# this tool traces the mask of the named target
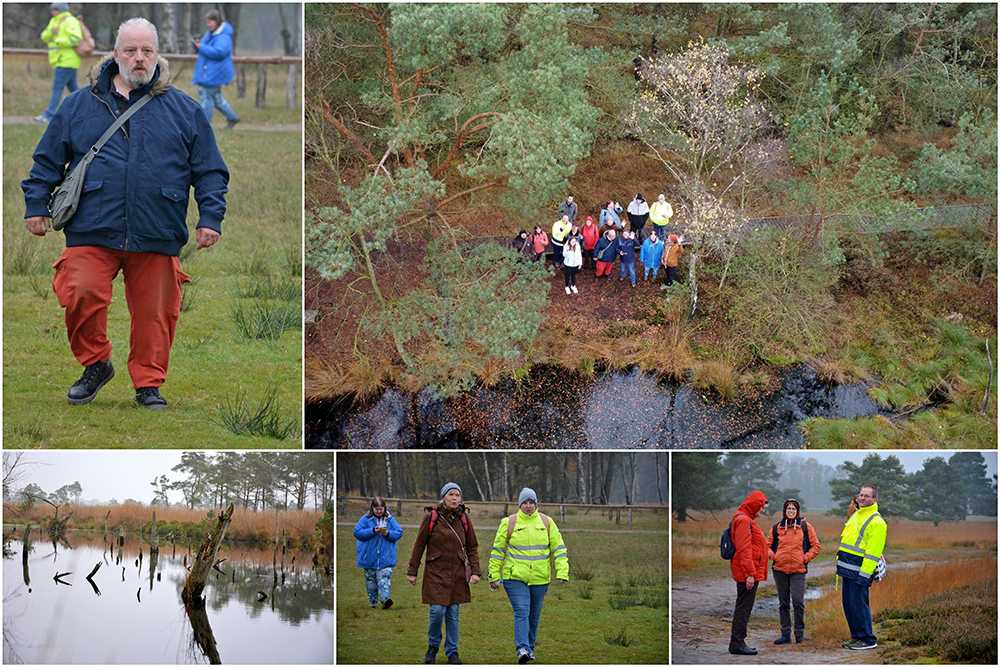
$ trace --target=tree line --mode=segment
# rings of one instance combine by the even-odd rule
[[[824,482],[835,506],[828,513],[844,516],[862,484],[874,484],[878,490],[879,512],[885,516],[934,522],[961,521],[970,515],[997,516],[997,476],[988,477],[985,460],[981,452],[958,452],[947,458],[940,456],[926,458],[920,471],[907,473],[895,455],[868,454],[860,465],[848,460],[836,467],[836,476]],[[776,487],[784,469],[798,467],[800,463],[781,456],[782,471],[770,453],[733,452],[728,454],[694,453],[673,453],[672,509],[679,522],[687,521],[689,510],[720,511],[738,506],[755,488],[763,491],[770,501],[765,513],[771,515],[780,512],[785,498],[798,498],[804,508],[809,507],[802,489]]]
[[[492,501],[515,501],[524,486],[534,489],[541,504],[560,502],[587,504],[663,504],[667,498],[668,455],[663,453],[571,452],[512,453],[508,452],[469,452],[416,453],[406,452],[360,453],[343,452],[338,454],[337,487],[344,495],[375,496],[406,498],[437,498],[441,487],[450,480],[460,485],[465,500]]]

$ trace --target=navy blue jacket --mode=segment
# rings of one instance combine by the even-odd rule
[[[88,171],[77,211],[64,230],[67,246],[99,246],[132,252],[148,252],[177,256],[188,239],[187,216],[189,193],[192,186],[200,215],[198,225],[221,233],[229,174],[208,121],[198,102],[170,85],[169,65],[161,57],[150,83],[130,92],[130,104],[149,91],[154,97],[125,123],[95,156]],[[49,197],[69,171],[97,141],[119,114],[113,80],[119,66],[108,56],[90,71],[90,85],[67,96],[49,123],[35,151],[29,177],[22,182],[26,207],[25,217],[49,216]]]
[[[235,77],[235,71],[232,59],[232,36],[235,30],[224,20],[217,34],[206,32],[200,41],[198,49],[198,57],[195,66],[192,84],[196,85],[209,86],[222,86],[231,82]]]
[[[635,239],[624,239],[618,240],[619,244],[619,257],[622,263],[627,264],[634,264],[636,259],[636,254],[635,252],[637,244]]]
[[[593,257],[598,261],[609,263],[613,263],[618,256],[619,240],[618,236],[613,240],[609,240],[605,234],[598,241],[593,250]]]
[[[388,535],[384,536],[380,533],[375,533],[374,528],[378,523],[378,519],[365,515],[361,517],[354,529],[354,535],[357,540],[357,566],[368,569],[379,569],[395,566],[397,557],[396,543],[402,536],[403,531],[387,507],[385,512]]]

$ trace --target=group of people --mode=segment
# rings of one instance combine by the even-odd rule
[[[411,584],[416,585],[422,558],[425,562],[421,593],[422,603],[429,605],[428,647],[423,661],[428,664],[434,663],[442,643],[442,623],[444,648],[448,664],[462,664],[458,651],[459,629],[459,605],[471,602],[470,586],[478,583],[482,577],[476,533],[462,499],[462,489],[453,481],[442,486],[439,504],[427,508],[416,536],[406,576]],[[542,606],[554,569],[557,582],[566,582],[570,573],[567,548],[554,521],[537,510],[537,496],[531,488],[524,488],[518,497],[518,512],[502,519],[495,535],[487,572],[490,589],[504,588],[514,613],[515,658],[520,665],[535,659],[534,652]],[[358,520],[353,533],[357,541],[357,566],[363,568],[370,607],[392,608],[391,580],[396,561],[396,543],[403,535],[402,529],[386,506],[383,498],[376,496],[371,502],[369,511]]]
[[[769,502],[763,492],[755,489],[743,502],[733,516],[730,531],[735,554],[730,562],[731,572],[737,587],[737,596],[732,622],[729,653],[736,655],[757,655],[757,649],[746,644],[747,628],[759,584],[767,579],[767,563],[771,561],[779,601],[780,637],[773,642],[777,645],[790,644],[794,633],[795,643],[805,642],[804,603],[808,565],[820,552],[821,546],[814,529],[801,515],[801,507],[797,500],[788,498],[783,505],[781,519],[766,536],[756,520]],[[868,589],[878,578],[877,569],[884,566],[882,555],[886,539],[886,523],[878,512],[876,486],[863,485],[854,500],[855,510],[843,528],[836,564],[836,573],[841,580],[843,607],[851,637],[842,647],[854,650],[877,648],[877,639],[873,632]],[[794,627],[790,610],[794,610]]]
[[[559,219],[552,225],[551,238],[541,226],[535,226],[534,231],[521,230],[512,242],[513,247],[526,257],[541,262],[551,241],[555,268],[564,268],[565,294],[578,294],[577,278],[583,269],[595,270],[595,282],[606,276],[610,282],[615,261],[620,263],[620,282],[628,278],[633,289],[637,284],[636,253],[644,268],[643,280],[656,280],[661,266],[665,268],[665,281],[661,289],[669,289],[674,283],[679,259],[684,250],[684,236],[666,231],[674,211],[662,193],[650,207],[640,193],[636,195],[625,211],[617,201],[608,201],[601,211],[596,224],[591,216],[587,216],[582,225],[577,224],[578,206],[571,195],[559,205],[557,212]],[[643,234],[647,222],[652,222],[652,229],[646,238]],[[628,229],[620,216],[623,212],[627,213]]]

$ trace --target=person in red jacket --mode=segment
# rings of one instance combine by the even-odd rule
[[[733,516],[731,534],[736,553],[730,562],[733,579],[737,582],[737,598],[733,616],[729,652],[735,655],[757,655],[757,649],[746,645],[747,627],[754,603],[758,584],[767,579],[768,548],[764,534],[755,520],[768,502],[764,493],[755,489],[743,502]]]
[[[817,556],[821,547],[814,528],[801,517],[799,501],[789,498],[783,505],[782,520],[773,526],[770,535],[769,558],[774,561],[772,569],[779,600],[779,614],[782,636],[773,643],[778,644],[787,644],[791,642],[791,620],[789,612],[790,602],[794,610],[794,631],[796,644],[808,640],[804,635],[804,596],[806,585],[807,564]]]

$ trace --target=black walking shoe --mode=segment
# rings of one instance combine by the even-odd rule
[[[796,636],[796,643],[802,643],[810,640],[811,639],[805,636]]]
[[[438,653],[438,647],[433,646],[429,646],[427,651],[424,657],[424,664],[431,664],[435,662],[437,651]]]
[[[736,648],[730,647],[729,650],[729,654],[740,655],[757,655],[757,651],[755,648],[747,646],[741,646]]]
[[[456,651],[448,655],[448,661],[447,659],[448,664],[463,664],[461,660],[457,651]]]
[[[383,601],[382,606],[382,610],[386,610],[393,606],[393,602],[391,598],[387,598]]]
[[[530,655],[528,651],[522,648],[517,651],[517,660],[518,664],[526,664],[530,659]]]
[[[142,387],[136,390],[136,402],[143,406],[154,410],[165,409],[169,406],[166,401],[160,395],[157,387]]]
[[[776,645],[791,644],[791,639],[789,635],[783,635],[773,642]]]
[[[241,119],[239,118],[235,118],[237,119],[229,120],[227,122],[226,129],[233,129],[237,123],[239,123]]]
[[[79,405],[88,403],[95,398],[101,388],[114,377],[115,373],[111,360],[97,362],[86,367],[82,375],[72,386],[67,395],[67,399],[70,404]]]

